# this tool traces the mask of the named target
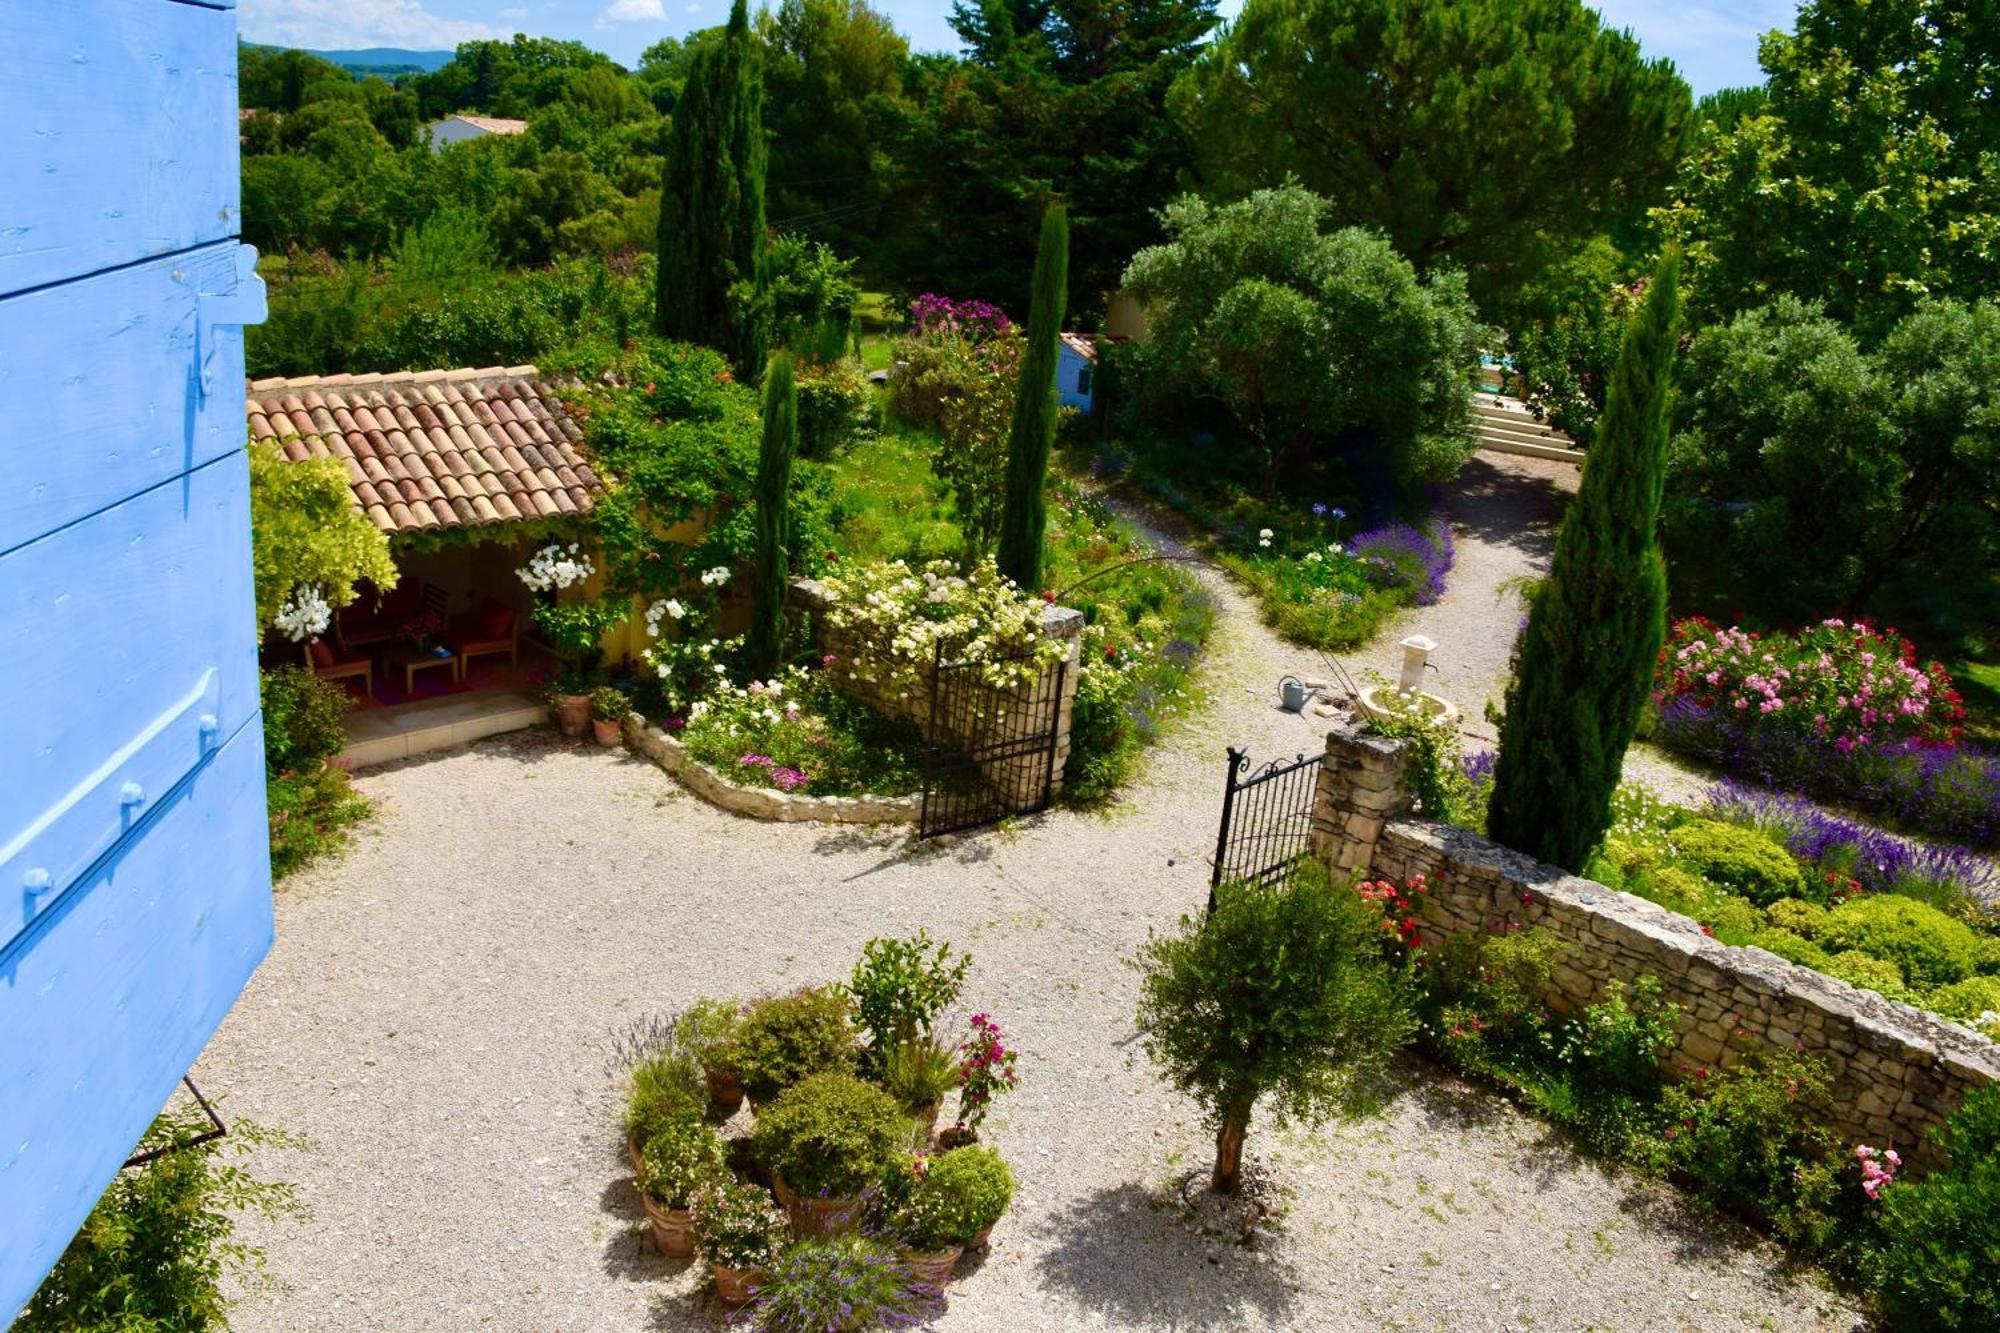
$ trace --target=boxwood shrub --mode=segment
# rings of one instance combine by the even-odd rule
[[[812,1074],[787,1090],[757,1116],[753,1137],[756,1157],[797,1195],[848,1198],[859,1197],[877,1185],[899,1153],[907,1153],[913,1138],[913,1122],[887,1093],[845,1072]]]

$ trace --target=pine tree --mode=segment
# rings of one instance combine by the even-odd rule
[[[1562,525],[1549,574],[1535,591],[1508,695],[1487,828],[1496,840],[1573,871],[1580,869],[1609,826],[1611,799],[1652,682],[1665,631],[1666,569],[1656,538],[1667,442],[1666,410],[1679,316],[1678,258],[1670,253],[1659,263],[1642,306],[1627,324],[1606,404],[1575,498]]]
[[[768,680],[777,672],[782,653],[785,626],[784,607],[789,579],[787,537],[791,472],[797,448],[797,407],[792,358],[783,352],[773,358],[766,377],[763,408],[763,430],[755,488],[755,583],[747,649],[748,667],[755,679]]]
[[[763,81],[748,25],[746,0],[735,0],[723,41],[698,53],[672,115],[665,145],[659,230],[655,325],[663,336],[715,347],[729,355],[738,374],[749,380],[762,370],[767,334],[764,255],[766,235],[765,198],[766,152],[762,123]]]
[[[1055,387],[1059,338],[1067,302],[1068,230],[1064,206],[1054,203],[1044,213],[1034,268],[1028,330],[1010,432],[1006,484],[997,555],[999,570],[1026,591],[1037,591],[1041,585],[1045,524],[1045,478],[1054,440],[1057,413]]]

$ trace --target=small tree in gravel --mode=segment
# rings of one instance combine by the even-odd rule
[[[1176,934],[1153,936],[1141,952],[1142,993],[1136,1025],[1168,1080],[1200,1104],[1217,1138],[1211,1188],[1228,1195],[1240,1186],[1242,1151],[1253,1108],[1267,1094],[1278,1121],[1313,1125],[1366,1105],[1389,1060],[1412,1036],[1417,1025],[1407,985],[1381,952],[1379,916],[1349,886],[1333,884],[1323,868],[1308,863],[1277,884],[1243,883],[1222,886],[1205,918],[1183,917]]]
[[[1665,633],[1666,571],[1657,536],[1667,451],[1667,402],[1676,344],[1679,304],[1676,257],[1662,259],[1641,307],[1627,327],[1602,417],[1576,495],[1560,531],[1549,574],[1535,589],[1506,704],[1487,828],[1493,839],[1572,871],[1579,871],[1611,823],[1610,802],[1648,695]]]

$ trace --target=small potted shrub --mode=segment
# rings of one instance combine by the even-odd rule
[[[745,1006],[738,1000],[704,998],[690,1006],[680,1018],[682,1036],[702,1065],[711,1103],[724,1114],[733,1114],[743,1103],[744,1093],[738,1061],[739,1053],[738,1038],[743,1026]]]
[[[984,1013],[972,1015],[970,1036],[957,1047],[958,1061],[956,1073],[960,1087],[959,1120],[939,1136],[939,1147],[946,1151],[979,1141],[979,1127],[998,1093],[1013,1089],[1018,1083],[1015,1050],[1007,1044],[997,1024]]]
[[[849,999],[833,987],[809,988],[760,999],[751,1004],[736,1038],[735,1056],[741,1084],[754,1109],[775,1099],[785,1089],[811,1075],[828,1072],[851,1073],[855,1068],[857,1049]]]
[[[954,1229],[947,1234],[967,1250],[986,1247],[993,1227],[1009,1207],[1015,1190],[1011,1170],[993,1147],[974,1145],[954,1149],[930,1158],[917,1198],[931,1195],[938,1201],[930,1206],[940,1216],[951,1219]]]
[[[666,1125],[688,1118],[699,1119],[708,1103],[700,1061],[681,1037],[676,1024],[650,1020],[635,1026],[616,1041],[615,1050],[627,1073],[627,1096],[622,1121],[628,1155],[636,1172],[641,1169],[641,1147]]]
[[[880,1051],[875,1058],[877,1080],[917,1121],[919,1142],[927,1142],[936,1125],[943,1095],[959,1084],[958,1061],[954,1052],[925,1037],[898,1043]]]
[[[887,1231],[896,1239],[901,1259],[913,1273],[942,1290],[950,1278],[972,1232],[966,1227],[964,1214],[954,1193],[930,1186],[927,1158],[917,1155],[901,1171],[892,1171],[884,1186],[884,1195],[894,1195],[895,1203],[884,1211]]]
[[[753,1136],[754,1153],[772,1174],[774,1190],[801,1234],[825,1234],[858,1226],[869,1195],[909,1143],[910,1122],[889,1094],[846,1073],[823,1073],[810,1076],[788,1089],[758,1117]]]
[[[703,1183],[694,1193],[692,1230],[695,1248],[710,1264],[718,1299],[731,1308],[743,1305],[755,1295],[788,1239],[786,1218],[765,1190],[724,1173]]]
[[[800,1240],[782,1254],[759,1290],[749,1323],[759,1333],[857,1333],[864,1329],[917,1327],[943,1311],[939,1292],[910,1272],[886,1245],[854,1234]]]
[[[727,1149],[713,1127],[696,1116],[684,1116],[657,1129],[643,1144],[635,1181],[659,1252],[670,1257],[687,1257],[693,1253],[692,1210],[694,1196],[704,1185],[726,1174]]]
[[[621,738],[622,724],[631,711],[630,703],[624,693],[609,685],[597,688],[590,696],[590,713],[594,735],[598,744],[607,747],[615,746]]]

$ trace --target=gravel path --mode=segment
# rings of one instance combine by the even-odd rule
[[[239,1330],[705,1330],[720,1327],[690,1265],[651,1252],[616,1140],[617,1091],[604,1065],[613,1028],[704,994],[757,992],[841,975],[865,938],[925,927],[975,953],[967,1000],[996,1014],[1022,1050],[1022,1084],[989,1122],[1021,1178],[1017,1202],[980,1267],[961,1279],[940,1329],[990,1333],[1074,1329],[1433,1330],[1851,1330],[1854,1311],[1747,1232],[1692,1213],[1672,1192],[1581,1160],[1539,1122],[1414,1060],[1386,1114],[1305,1137],[1253,1126],[1251,1147],[1293,1191],[1275,1240],[1248,1250],[1193,1231],[1172,1198],[1211,1147],[1195,1115],[1156,1079],[1129,1028],[1137,986],[1124,962],[1147,935],[1203,901],[1226,742],[1266,756],[1315,748],[1316,723],[1273,706],[1274,680],[1304,663],[1262,629],[1244,597],[1208,575],[1223,614],[1208,662],[1213,702],[1159,749],[1128,805],[1103,816],[1057,812],[939,849],[810,826],[752,824],[707,808],[646,763],[532,732],[371,774],[360,783],[384,808],[346,859],[302,873],[279,894],[277,945],[195,1071],[228,1111],[305,1134],[308,1148],[265,1154],[260,1169],[298,1183],[314,1219],[254,1228],[281,1286],[245,1300]],[[1483,668],[1468,649],[1449,663],[1465,680]]]

